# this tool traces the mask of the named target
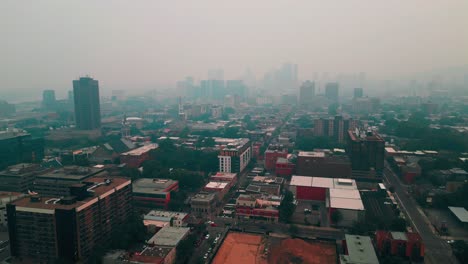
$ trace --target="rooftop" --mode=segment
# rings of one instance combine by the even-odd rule
[[[350,235],[346,234],[345,236],[346,244],[348,255],[340,255],[340,264],[353,264],[357,263],[362,264],[378,264],[379,262],[377,257],[370,237],[366,236],[362,236]]]
[[[222,189],[226,188],[226,186],[230,183],[224,182],[217,182],[211,181],[207,184],[206,184],[205,188],[210,189]]]
[[[80,206],[93,202],[94,202],[96,197],[107,195],[113,193],[116,188],[122,188],[132,183],[129,179],[114,177],[110,180],[102,177],[92,177],[83,182],[88,184],[88,192],[90,196],[80,201],[75,201],[69,198],[30,196],[24,197],[11,203],[17,206],[17,210],[29,211],[29,209],[44,209],[39,212],[53,214],[55,209],[64,209],[69,210],[73,208],[80,210]],[[74,201],[69,204],[67,203],[61,203],[65,201]],[[34,211],[38,213],[38,210]]]
[[[320,158],[324,158],[325,156],[325,152],[317,152],[315,151],[311,152],[301,151],[298,153],[298,157],[309,157]]]
[[[181,220],[182,220],[189,214],[182,212],[168,211],[160,210],[153,210],[144,216],[144,220],[168,221],[172,219]]]
[[[233,179],[238,175],[235,173],[229,173],[217,172],[216,174],[211,176],[211,179],[222,178],[229,178]]]
[[[67,166],[51,171],[50,170],[36,176],[42,179],[49,179],[69,181],[80,181],[97,174],[104,172],[103,168],[90,167],[72,166]]]
[[[187,235],[190,230],[190,228],[180,227],[175,227],[165,226],[155,234],[152,238],[148,240],[147,244],[152,244],[160,246],[177,246],[180,241]]]
[[[163,192],[167,189],[173,185],[178,183],[178,181],[173,180],[169,179],[147,178],[141,178],[135,181],[134,181],[132,186],[133,188],[133,192],[136,193],[145,193],[150,194],[154,193]]]
[[[448,208],[459,220],[460,221],[464,223],[468,223],[468,212],[465,208],[461,207],[448,207]]]
[[[210,200],[216,199],[216,193],[199,193],[195,195],[191,198],[192,203],[193,201],[197,202],[212,201]]]
[[[214,137],[215,143],[218,145],[225,146],[225,149],[231,149],[238,150],[242,148],[245,145],[249,143],[249,139],[247,138],[238,138],[234,139],[230,138],[224,138]]]
[[[356,190],[357,186],[355,180],[351,179],[341,178],[333,178],[317,177],[303,176],[293,175],[290,184],[292,186],[297,186],[316,187],[334,189],[345,189]]]
[[[37,164],[27,163],[21,163],[19,164],[13,165],[0,172],[0,175],[7,176],[14,176],[12,177],[18,176],[22,176],[28,173],[39,172],[47,169],[41,167]]]
[[[154,144],[149,144],[132,150],[121,154],[121,155],[128,156],[139,156],[151,150],[156,149],[158,148],[158,144],[152,143]]]
[[[391,235],[394,240],[399,240],[406,241],[408,240],[406,234],[402,232],[391,232]]]

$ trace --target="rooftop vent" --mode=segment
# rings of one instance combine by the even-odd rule
[[[39,202],[41,201],[41,197],[38,195],[34,195],[30,196],[30,201],[33,202]]]

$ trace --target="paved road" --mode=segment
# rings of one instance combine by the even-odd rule
[[[450,245],[433,233],[430,225],[427,221],[421,210],[418,210],[419,207],[415,200],[410,197],[407,193],[407,188],[403,186],[395,173],[387,165],[384,171],[384,178],[388,188],[391,184],[395,189],[394,195],[401,208],[414,228],[414,230],[420,234],[424,242],[426,250],[425,257],[425,262],[437,264],[441,263],[448,264],[454,264],[458,263],[457,259],[453,256]]]

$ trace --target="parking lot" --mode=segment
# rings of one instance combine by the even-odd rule
[[[294,213],[291,218],[291,222],[296,224],[309,225],[316,225],[320,224],[320,226],[328,226],[328,221],[324,202],[317,201],[313,201],[299,200]]]

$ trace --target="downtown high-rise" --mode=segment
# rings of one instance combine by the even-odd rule
[[[100,110],[99,89],[98,81],[93,79],[89,77],[82,77],[78,80],[74,80],[73,83],[74,107],[75,111],[75,117],[76,127],[81,130],[92,130],[100,128],[101,122]]]

